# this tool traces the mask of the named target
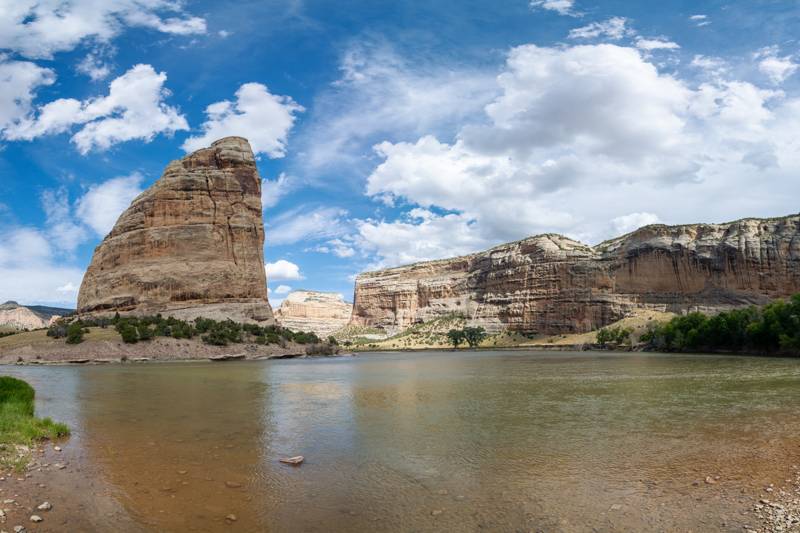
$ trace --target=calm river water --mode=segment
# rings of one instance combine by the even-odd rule
[[[116,530],[204,531],[741,531],[760,486],[786,478],[800,451],[800,360],[772,358],[627,354],[462,351],[458,352],[369,353],[350,358],[219,363],[138,364],[72,367],[5,367],[0,373],[20,376],[36,386],[38,413],[69,423],[74,435],[63,445],[71,464],[108,508]],[[279,458],[303,454],[307,461],[298,468],[279,463]],[[104,506],[89,511],[102,523]],[[704,483],[706,476],[719,477],[715,484]]]

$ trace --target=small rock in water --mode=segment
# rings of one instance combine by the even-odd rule
[[[280,462],[296,466],[300,465],[304,460],[304,456],[300,455],[292,457],[280,459]]]
[[[230,514],[225,517],[225,519],[228,521],[233,522],[237,521],[237,516],[234,514]]]
[[[57,463],[53,465],[59,469],[65,469],[66,467],[66,465],[65,464]]]
[[[43,510],[47,511],[52,509],[52,505],[49,502],[45,501],[36,508],[39,510]]]
[[[25,529],[23,526],[19,525],[13,527],[13,529],[15,533],[21,533],[25,531]]]
[[[54,449],[57,453],[58,452],[62,451],[62,448],[59,446],[55,446]]]
[[[431,512],[432,517],[433,516],[437,516],[442,514],[443,512],[444,511],[440,509],[436,509]]]
[[[713,477],[709,476],[708,475],[705,479],[705,483],[708,484],[715,484],[716,482],[716,481]]]
[[[43,520],[40,516],[36,515],[32,515],[30,518],[31,521],[36,523],[44,521]]]
[[[188,473],[186,470],[179,470],[178,473],[180,475],[184,475]]]
[[[15,503],[15,500],[13,499],[6,499],[2,501],[4,502],[2,503],[7,504],[11,504]]]
[[[233,481],[226,481],[225,484],[228,488],[239,488],[243,485],[241,483]]]

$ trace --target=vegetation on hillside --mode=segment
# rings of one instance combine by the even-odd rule
[[[130,344],[148,341],[158,337],[170,337],[176,339],[188,339],[199,338],[203,343],[218,346],[240,343],[252,343],[264,345],[274,344],[284,346],[291,342],[306,345],[336,345],[330,341],[324,342],[313,332],[294,331],[278,326],[260,326],[256,324],[240,323],[229,320],[218,321],[199,317],[192,321],[186,321],[160,315],[123,317],[117,313],[113,318],[102,318],[82,319],[69,322],[62,320],[55,323],[48,329],[47,335],[54,338],[66,338],[67,343],[77,344],[83,341],[83,337],[89,327],[107,328],[112,327],[118,332],[124,342]],[[330,351],[321,346],[314,350],[320,352]]]
[[[603,347],[629,345],[631,341],[632,328],[617,326],[601,328],[597,333],[596,342]]]
[[[0,465],[19,469],[27,465],[27,457],[18,455],[17,445],[28,446],[37,441],[62,437],[69,434],[69,430],[66,425],[54,422],[49,418],[38,419],[34,415],[34,390],[27,382],[8,376],[0,376]]]
[[[461,344],[465,342],[472,348],[476,347],[488,336],[483,327],[465,327],[462,329],[452,329],[447,332],[447,337],[451,344],[456,348]]]
[[[676,317],[668,322],[652,326],[640,339],[649,349],[661,351],[721,351],[800,355],[800,294],[796,294],[789,301],[777,300],[762,307],[752,307],[727,311],[711,316],[696,312]]]

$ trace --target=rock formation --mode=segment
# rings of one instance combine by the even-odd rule
[[[353,304],[344,301],[340,294],[314,291],[297,290],[290,293],[275,314],[276,318],[282,326],[297,331],[311,331],[322,337],[326,337],[335,331],[347,325],[350,319]]]
[[[184,318],[205,317],[263,321],[274,320],[267,298],[263,251],[264,235],[262,215],[260,179],[248,140],[237,137],[228,137],[169,164],[159,180],[135,199],[95,251],[82,283],[78,298],[78,313],[110,313],[115,312],[143,314],[161,313]]]
[[[0,305],[0,328],[12,330],[31,330],[44,328],[49,326],[53,321],[62,316],[71,312],[69,309],[55,308],[43,306],[23,306],[12,300]]]
[[[486,251],[452,259],[433,261],[361,274],[356,279],[352,325],[381,327],[393,333],[417,322],[425,322],[441,316],[456,313],[465,316],[470,323],[485,327],[488,331],[513,330],[528,333],[552,334],[585,332],[607,325],[640,308],[677,312],[700,310],[712,312],[740,305],[759,304],[800,292],[800,215],[770,219],[745,219],[725,224],[651,225],[593,247],[556,234],[541,235],[502,245]]]

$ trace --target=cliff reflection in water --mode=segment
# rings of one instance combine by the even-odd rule
[[[340,531],[607,530],[683,530],[728,531],[753,521],[748,513],[765,485],[783,480],[799,456],[795,435],[800,434],[800,368],[793,359],[645,354],[492,352],[362,354],[354,358],[213,364],[201,363],[75,367],[12,367],[9,371],[48,391],[40,397],[39,412],[67,421],[75,430],[65,450],[78,487],[102,503],[74,511],[96,517],[94,524],[113,523],[117,531],[219,531],[234,525],[242,531]],[[307,458],[301,467],[282,465],[279,458],[300,454]]]

